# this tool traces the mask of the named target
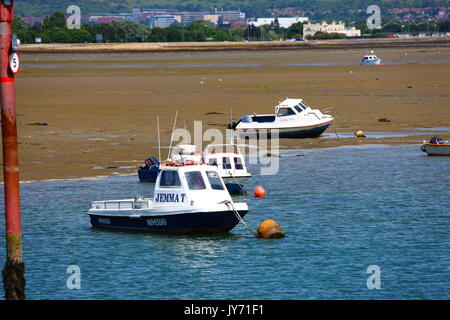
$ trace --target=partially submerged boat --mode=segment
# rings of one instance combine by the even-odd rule
[[[442,140],[439,136],[433,136],[428,142],[423,140],[423,144],[420,149],[424,152],[429,156],[450,156],[450,140],[445,140],[447,141]]]
[[[334,118],[330,115],[324,114],[319,110],[310,108],[302,99],[285,99],[275,106],[275,114],[260,114],[246,115],[240,118],[239,122],[231,122],[228,126],[228,128],[249,136],[256,135],[260,136],[261,134],[266,133],[271,136],[271,130],[278,130],[280,138],[311,138],[320,136],[329,126],[333,122]]]
[[[373,52],[372,50],[371,53],[372,54],[366,55],[364,56],[360,63],[360,65],[380,65],[381,63],[381,59],[376,56]]]
[[[160,171],[156,181],[153,198],[138,197],[129,199],[93,201],[88,212],[92,226],[105,228],[139,230],[151,232],[174,233],[212,233],[229,231],[248,213],[248,207],[246,203],[234,203],[216,167],[203,164],[189,164],[176,161],[171,161],[159,164]]]

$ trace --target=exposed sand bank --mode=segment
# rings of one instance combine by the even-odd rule
[[[310,106],[323,110],[332,106],[330,113],[336,117],[336,122],[326,133],[353,132],[358,129],[368,132],[367,139],[339,138],[328,138],[293,140],[287,139],[280,140],[283,147],[302,148],[315,148],[368,143],[417,144],[433,135],[434,131],[424,131],[422,135],[380,138],[370,138],[370,132],[416,132],[419,127],[450,127],[450,48],[380,48],[375,51],[387,65],[367,67],[357,65],[366,49],[314,50],[297,51],[282,50],[251,52],[178,52],[79,54],[74,55],[51,53],[36,54],[23,52],[21,56],[22,69],[16,78],[20,171],[21,180],[60,179],[130,173],[148,156],[157,154],[156,114],[160,114],[162,145],[168,145],[175,110],[179,111],[178,126],[193,129],[193,120],[203,120],[203,129],[217,128],[223,131],[230,118],[231,109],[235,118],[248,113],[272,113],[276,103],[286,97],[302,97]],[[378,122],[379,118],[387,118],[391,122]]]

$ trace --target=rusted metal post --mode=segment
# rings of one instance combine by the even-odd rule
[[[8,1],[7,5],[4,0],[0,0],[0,83],[3,159],[5,207],[6,245],[6,262],[2,273],[5,293],[5,298],[9,300],[17,300],[25,298],[25,288],[24,265],[22,258],[22,237],[20,217],[20,200],[17,133],[16,116],[14,74],[10,65],[10,57],[12,53],[12,28],[11,23],[14,16],[14,9],[13,0]],[[17,65],[20,61],[16,61]]]

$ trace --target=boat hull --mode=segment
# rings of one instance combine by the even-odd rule
[[[138,172],[139,181],[141,182],[154,183],[155,183],[158,175],[159,169],[139,169]]]
[[[432,156],[450,156],[450,144],[425,144],[420,147],[422,151],[427,153],[427,155]]]
[[[329,127],[330,123],[326,123],[328,124],[323,125],[305,128],[301,127],[287,128],[279,128],[279,138],[314,138],[318,137]],[[258,129],[237,129],[241,133],[246,136],[250,137],[256,132],[258,139],[261,135]],[[260,129],[266,131],[269,139],[271,137],[270,130],[272,129]]]
[[[381,59],[377,59],[379,60],[373,60],[360,63],[360,65],[380,65],[381,63]]]
[[[159,233],[177,233],[181,234],[198,233],[214,233],[227,232],[234,228],[239,221],[234,212],[230,210],[226,211],[205,212],[153,215],[141,215],[137,216],[129,215],[115,215],[88,213],[90,217],[91,225],[96,228],[102,228],[117,229],[141,231]],[[247,214],[248,210],[239,210],[240,217],[244,217]]]

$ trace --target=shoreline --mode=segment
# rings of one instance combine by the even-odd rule
[[[314,146],[303,148],[285,146],[285,148],[279,148],[279,150],[271,156],[264,155],[264,157],[275,157],[282,158],[284,153],[291,152],[310,150],[322,150],[342,148],[357,148],[366,147],[389,146],[409,146],[416,145],[413,143],[407,143],[403,142],[397,143],[390,143],[387,141],[383,141],[380,143],[376,143],[373,141],[368,141],[368,143],[350,144],[342,144],[331,146]],[[20,180],[19,183],[22,184],[27,184],[41,182],[73,181],[93,180],[97,180],[106,179],[112,177],[120,177],[136,175],[137,176],[138,167],[135,167],[135,172],[131,173],[126,173],[114,174],[114,173],[98,175],[86,176],[82,176],[74,178],[47,178],[31,180]],[[0,181],[0,185],[4,185],[4,181]],[[247,157],[252,155],[250,154],[244,154]],[[361,141],[362,143],[361,138],[355,141]],[[349,139],[348,137],[343,139]],[[20,166],[19,168],[19,174],[20,172]],[[116,170],[119,168],[113,168]]]
[[[220,51],[254,51],[277,50],[297,50],[326,49],[334,50],[339,49],[384,48],[401,48],[446,47],[450,46],[450,36],[434,38],[400,39],[396,38],[358,39],[320,40],[298,41],[277,41],[223,42],[175,42],[157,43],[153,42],[139,43],[88,43],[66,44],[24,44],[20,46],[20,52],[31,53],[106,53],[113,52],[130,53],[134,52],[138,53],[147,52],[197,52]]]

